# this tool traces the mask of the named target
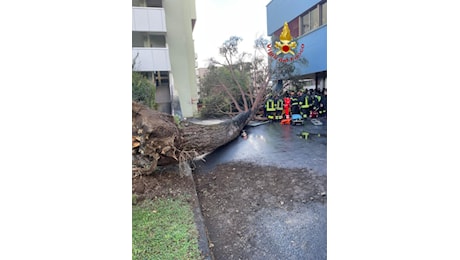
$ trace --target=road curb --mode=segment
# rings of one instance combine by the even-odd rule
[[[196,192],[196,187],[192,173],[191,166],[187,163],[181,163],[179,167],[180,173],[190,179],[193,184],[193,192],[190,193],[194,198],[193,208],[194,218],[198,233],[198,238],[199,248],[203,259],[208,260],[214,260],[212,253],[209,248],[209,240],[208,233],[206,227],[204,223],[204,219],[201,211],[201,207],[199,201],[198,196]]]

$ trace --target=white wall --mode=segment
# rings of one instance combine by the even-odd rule
[[[136,61],[134,68],[135,71],[171,71],[170,63],[169,52],[168,48],[132,48],[132,58],[134,59],[139,52],[139,55]]]
[[[136,7],[132,7],[132,31],[156,32],[166,32],[165,12],[163,8],[154,8]]]

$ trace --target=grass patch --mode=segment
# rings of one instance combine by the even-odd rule
[[[133,205],[132,212],[132,259],[191,259],[189,260],[201,259],[198,244],[198,233],[194,221],[193,212],[188,204],[184,200],[180,199],[158,199],[154,201],[145,201],[137,205]]]

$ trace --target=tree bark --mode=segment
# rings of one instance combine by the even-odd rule
[[[238,137],[241,131],[248,122],[251,115],[251,110],[243,112],[232,118],[216,124],[205,125],[191,122],[181,122],[185,126],[182,130],[183,143],[181,145],[181,149],[192,151],[193,150],[197,151],[200,155],[211,152],[221,146],[229,142]]]
[[[197,157],[211,152],[238,137],[241,131],[249,121],[252,115],[252,111],[250,110],[243,112],[232,118],[218,123],[210,124],[202,124],[198,122],[182,121],[178,126],[171,115],[155,111],[134,101],[132,104],[132,155],[133,173],[140,174],[150,174],[154,172],[157,166],[179,163],[183,161],[191,160]]]

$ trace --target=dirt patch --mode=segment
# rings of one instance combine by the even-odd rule
[[[177,165],[159,167],[150,175],[133,175],[132,182],[132,192],[139,200],[161,198],[172,198],[184,195],[192,202],[195,198],[189,194],[193,194],[195,187],[193,180],[185,175],[181,174]]]
[[[196,172],[194,176],[202,211],[209,234],[210,244],[215,259],[326,259],[326,217],[325,213],[326,201],[326,176],[318,176],[305,169],[286,169],[267,166],[260,166],[248,163],[228,163],[219,165],[209,173],[202,173]]]

